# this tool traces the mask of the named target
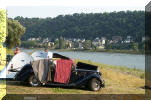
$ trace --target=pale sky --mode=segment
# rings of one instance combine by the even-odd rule
[[[145,5],[146,5],[151,1],[149,0],[0,0],[0,8],[7,9],[8,17],[12,17],[13,18],[17,16],[30,17],[55,17],[59,15],[71,14],[76,13],[94,13],[107,12],[118,11],[122,11],[133,10],[131,11],[138,10],[145,10]]]

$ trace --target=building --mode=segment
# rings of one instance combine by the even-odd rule
[[[46,37],[44,40],[43,38],[43,43],[48,43],[49,41],[48,37],[47,39]]]
[[[122,41],[122,37],[120,36],[112,36],[112,39],[113,43],[117,43]]]
[[[130,43],[134,41],[133,40],[132,36],[127,36],[127,37],[124,42],[126,43]]]
[[[82,49],[83,49],[83,45],[82,42],[79,42],[79,47],[77,48]]]
[[[39,38],[30,38],[26,41],[37,41],[41,40],[40,36]]]
[[[105,37],[101,37],[101,45],[105,45],[106,38]]]

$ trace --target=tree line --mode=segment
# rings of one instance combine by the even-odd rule
[[[25,28],[26,26],[26,31],[24,35],[23,33],[22,40],[26,40],[33,37],[37,38],[39,37],[44,38],[48,37],[53,40],[59,37],[72,38],[84,38],[88,40],[92,40],[97,37],[105,37],[108,39],[112,39],[112,36],[121,36],[123,39],[127,37],[128,35],[133,37],[135,43],[136,42],[141,42],[142,36],[146,35],[145,34],[145,12],[143,11],[122,11],[118,12],[114,12],[106,13],[108,12],[102,13],[88,13],[90,14],[80,13],[81,14],[76,13],[71,15],[60,15],[54,18],[49,17],[47,18],[26,18],[19,16],[15,17],[14,19],[19,21]]]

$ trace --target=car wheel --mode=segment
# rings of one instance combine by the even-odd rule
[[[29,81],[29,85],[35,87],[40,86],[41,85],[39,81],[33,73],[31,76],[30,74]]]
[[[99,91],[100,89],[100,81],[98,79],[94,78],[90,80],[89,83],[89,89],[93,91]]]

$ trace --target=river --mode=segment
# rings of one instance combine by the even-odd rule
[[[136,54],[132,54],[118,53],[113,53],[97,52],[88,52],[72,51],[57,51],[51,50],[51,52],[53,52],[61,54],[68,57],[73,58],[87,60],[93,61],[99,63],[113,65],[118,66],[122,66],[132,68],[136,67],[134,68],[145,70],[145,55]],[[22,49],[23,52],[25,52],[29,53],[35,51],[34,49]]]

